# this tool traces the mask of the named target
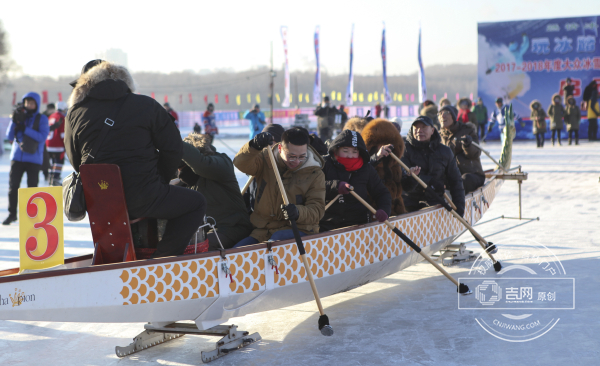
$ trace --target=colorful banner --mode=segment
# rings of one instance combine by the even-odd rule
[[[282,103],[282,107],[290,107],[290,79],[288,59],[287,33],[288,29],[286,26],[282,26],[280,30],[283,42],[285,62],[284,88],[284,99]]]
[[[64,264],[63,210],[62,187],[42,187],[40,188],[22,188],[18,190],[19,216],[19,239],[20,271],[32,269],[44,269]]]
[[[315,30],[314,38],[314,42],[316,61],[317,70],[316,71],[314,87],[313,94],[313,105],[317,105],[321,103],[321,82],[320,59],[320,54],[319,50],[320,46],[319,41],[319,36],[320,28],[318,25]]]
[[[562,95],[567,77],[571,78],[576,105],[580,106],[584,89],[593,80],[599,76],[600,68],[600,50],[598,28],[600,16],[580,17],[487,23],[478,23],[478,86],[479,94],[490,113],[495,109],[495,99],[502,98],[505,104],[512,103],[515,114],[528,118],[531,113],[529,105],[534,100],[539,100],[545,111],[551,104],[552,95],[557,93]],[[534,139],[531,122],[526,120],[522,124],[517,123],[517,139]],[[581,111],[582,119],[579,131],[580,138],[587,138],[587,111]],[[488,137],[493,138],[500,133],[495,127]],[[552,132],[548,129],[547,138]],[[567,133],[563,128],[563,137]]]
[[[421,46],[421,28],[419,28],[418,52],[419,73],[418,76],[419,98],[419,103],[423,103],[427,98],[427,92],[425,79],[424,70],[422,59]]]
[[[385,96],[384,101],[385,104],[389,104],[392,100],[389,91],[387,83],[386,59],[386,51],[385,28],[385,22],[383,25],[382,37],[381,52],[381,53],[383,68],[383,80]]]
[[[350,55],[349,78],[349,80],[346,92],[346,105],[349,106],[353,105],[353,95],[354,91],[353,84],[354,79],[353,70],[353,39],[354,29],[354,25],[353,23],[351,32]]]

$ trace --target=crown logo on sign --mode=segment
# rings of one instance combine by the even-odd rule
[[[21,305],[24,294],[20,289],[15,288],[15,293],[13,298],[13,296],[9,294],[12,304],[12,308],[13,307]]]
[[[105,190],[107,189],[109,185],[106,181],[102,180],[97,184],[100,186],[101,190]]]

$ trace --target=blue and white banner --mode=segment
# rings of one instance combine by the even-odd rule
[[[583,90],[593,79],[600,80],[600,48],[598,30],[600,16],[579,17],[486,23],[478,23],[478,92],[490,112],[495,109],[494,103],[497,98],[502,98],[505,104],[512,103],[515,113],[523,117],[531,116],[529,104],[534,100],[539,100],[546,111],[550,105],[553,93],[563,94],[563,88],[566,84],[566,79],[571,78],[578,107],[582,100]],[[517,139],[533,139],[531,121],[521,124],[517,124]],[[581,111],[583,116],[580,127],[580,138],[587,137],[587,128],[586,111]],[[497,134],[496,128],[491,135]]]
[[[288,59],[288,55],[287,34],[288,28],[285,26],[281,26],[281,34],[283,42],[285,62],[284,88],[284,98],[282,103],[282,107],[290,107],[290,79]]]
[[[353,84],[354,79],[353,70],[353,41],[354,27],[354,23],[352,26],[351,36],[350,49],[350,57],[349,76],[349,80],[346,92],[346,105],[349,106],[353,105],[353,95],[354,91]]]
[[[386,59],[386,51],[385,28],[385,22],[383,25],[382,37],[381,52],[381,53],[383,68],[383,72],[384,94],[384,102],[385,104],[389,104],[392,100],[388,87],[387,82]]]
[[[418,76],[419,100],[419,103],[423,103],[427,98],[427,93],[425,77],[423,64],[422,60],[421,45],[421,28],[419,28],[418,52],[419,73]]]
[[[316,62],[317,69],[316,71],[314,87],[313,94],[313,105],[317,105],[321,103],[321,81],[320,60],[320,56],[319,47],[320,49],[319,34],[320,29],[318,25],[315,30],[314,38],[314,42]]]

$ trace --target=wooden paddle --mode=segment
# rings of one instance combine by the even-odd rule
[[[484,149],[478,144],[474,142],[472,142],[470,143],[479,149],[493,161],[504,173],[508,173],[508,172],[504,167],[491,156],[489,152]]]
[[[409,238],[397,228],[387,220],[383,222],[397,235],[404,241],[414,250],[418,253],[430,263],[437,269],[446,277],[451,281],[457,286],[457,291],[462,294],[470,294],[471,292],[467,285],[460,283],[455,279],[429,256],[421,251],[421,248],[417,245]],[[363,199],[355,192],[354,193],[353,187],[349,188],[350,193],[370,211],[374,214],[376,213],[376,210]]]
[[[306,253],[295,220],[290,220],[290,222],[294,235],[297,247],[304,265],[307,276],[320,313],[319,324],[319,329],[323,335],[328,336],[333,335],[333,328],[330,326],[328,318],[324,312],[313,276],[306,257]],[[289,205],[289,201],[279,173],[275,159],[272,150],[271,144],[267,149],[274,173],[285,205]]]
[[[452,209],[448,211],[467,228],[477,240],[493,262],[494,264],[494,268],[498,273],[502,268],[501,263],[495,259],[490,251],[496,247],[492,244],[489,244],[467,221],[456,212],[456,208],[448,198],[446,194],[444,195],[450,204]],[[429,190],[432,189],[426,185],[419,177],[411,173],[410,176],[416,180],[424,189]],[[391,153],[390,154],[402,167],[410,173],[410,170],[395,154]],[[440,197],[440,201],[442,200]]]
[[[243,187],[241,191],[242,197],[245,194],[253,180],[254,180],[254,176],[250,176],[244,187]]]

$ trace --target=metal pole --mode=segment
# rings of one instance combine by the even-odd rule
[[[522,218],[522,214],[521,213],[522,209],[521,198],[521,194],[522,180],[518,180],[519,201],[519,220],[523,219]],[[521,173],[521,168],[519,165],[518,173]]]
[[[273,123],[273,119],[274,99],[274,80],[273,59],[273,43],[271,40],[271,68],[270,77],[271,75],[270,90],[271,93],[270,98],[270,122],[268,123],[272,124]]]

